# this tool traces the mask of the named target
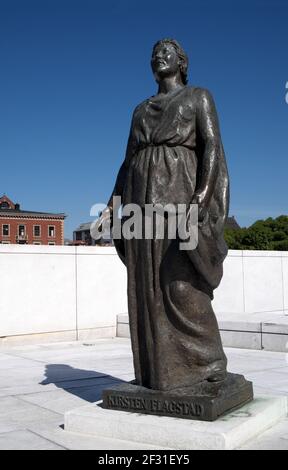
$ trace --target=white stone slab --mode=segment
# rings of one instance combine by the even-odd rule
[[[76,302],[75,287],[76,283],[75,268],[75,257],[70,249],[65,250],[64,247],[56,247],[52,250],[42,247],[40,252],[32,246],[28,248],[16,248],[11,245],[11,255],[1,253],[1,259],[0,282],[2,295],[0,297],[0,325],[1,337],[76,330]]]
[[[235,319],[230,317],[230,319],[225,318],[220,315],[217,316],[218,319],[219,329],[225,331],[247,332],[250,333],[261,333],[262,329],[261,321],[254,320],[252,315],[252,318],[244,314],[242,315],[237,315]]]
[[[76,251],[77,255],[86,255],[84,256],[90,255],[111,256],[119,257],[118,256],[115,247],[111,247],[93,246],[78,246],[80,247],[76,247]]]
[[[272,315],[269,321],[263,322],[262,327],[263,334],[264,333],[272,333],[277,334],[288,335],[288,316],[282,315],[278,315],[273,319]]]
[[[224,276],[219,287],[215,292],[215,297],[213,303],[213,307],[216,313],[221,312],[229,312],[234,314],[244,312],[244,296],[243,273],[243,261],[241,256],[230,256],[226,258],[224,265]]]
[[[27,430],[18,430],[16,431],[0,434],[0,450],[39,450],[65,450],[64,448],[38,435],[34,432]]]
[[[29,334],[13,336],[7,336],[0,339],[0,350],[3,349],[12,348],[18,346],[32,345],[36,345],[48,343],[52,343],[73,341],[77,340],[77,333],[75,329],[71,331],[64,331],[49,333]]]
[[[89,391],[91,396],[95,398],[96,397],[101,398],[101,393],[104,388],[111,386],[111,381],[110,384],[102,385],[102,391],[101,386],[93,388],[92,387],[88,389],[84,388],[76,389],[71,390],[71,393],[61,390],[57,390],[52,392],[44,393],[31,394],[26,396],[20,395],[19,398],[27,403],[33,404],[45,409],[61,414],[63,414],[71,409],[71,408],[84,406],[88,403],[93,401],[89,399]],[[84,396],[86,399],[85,401]]]
[[[243,250],[243,257],[248,257],[261,258],[265,257],[270,258],[281,258],[283,253],[284,252],[279,251],[263,250]]]
[[[0,251],[1,254],[25,255],[29,254],[36,255],[49,255],[54,254],[59,255],[57,254],[64,255],[75,255],[77,248],[73,246],[66,246],[56,245],[52,246],[42,245],[19,245],[15,244],[5,245],[1,244]]]
[[[65,416],[65,430],[71,432],[115,439],[119,439],[155,445],[171,449],[210,450],[226,450],[239,448],[248,441],[270,428],[287,416],[287,397],[259,397],[251,403],[231,413],[212,423],[192,421],[182,419],[153,416],[117,411],[105,410],[95,404],[68,412]]]
[[[117,317],[117,322],[122,324],[122,323],[126,324],[130,322],[129,321],[128,313],[122,313],[124,314],[119,314]]]
[[[282,261],[283,277],[284,291],[284,309],[287,310],[288,310],[288,253],[287,251],[285,257],[283,254]]]
[[[226,313],[221,312],[217,314],[218,322],[223,344],[226,347],[251,349],[258,350],[262,349],[279,352],[288,352],[288,317],[283,310],[279,312],[245,313],[240,314]],[[130,338],[129,319],[127,314],[120,314],[117,318],[117,337]]]
[[[240,450],[288,450],[288,418],[267,431],[262,435],[246,444]]]
[[[245,375],[250,378],[249,379],[253,381],[253,384],[257,385],[257,384],[267,388],[271,390],[273,389],[279,391],[282,389],[286,390],[286,395],[288,388],[288,366],[287,362],[282,366],[278,368],[274,368],[273,370],[267,368],[266,371],[263,367],[262,371],[260,368],[256,373]],[[273,394],[270,392],[271,396]]]
[[[221,312],[217,313],[217,317],[219,328],[219,330],[254,333],[267,333],[288,334],[288,316],[283,310],[278,312],[272,312],[250,313],[251,314],[243,313],[233,314],[233,312]],[[126,334],[129,330],[129,319],[128,314],[121,314],[117,316],[117,332],[122,333],[118,336],[126,337],[131,336]]]
[[[245,303],[245,312],[256,312],[279,311],[284,310],[284,288],[283,283],[282,260],[280,256],[274,256],[262,255],[261,251],[261,256],[257,256],[252,253],[248,253],[243,257],[244,269],[244,281]]]
[[[78,335],[77,339],[80,341],[92,341],[101,338],[112,338],[116,336],[116,326],[104,327],[106,326],[102,327],[89,329],[78,330]]]
[[[15,245],[0,245],[1,270],[0,275],[1,294],[0,301],[0,333],[0,349],[18,344],[27,344],[51,341],[73,341],[77,338],[92,339],[102,333],[106,338],[115,327],[117,314],[127,311],[127,300],[126,271],[124,266],[118,258],[115,248]],[[216,313],[225,312],[232,317],[244,312],[246,307],[246,313],[272,311],[288,309],[288,252],[242,251],[230,250],[225,263],[223,280],[215,295],[214,306]]]
[[[229,250],[228,255],[228,257],[242,257],[243,255],[243,251],[241,250]]]
[[[240,348],[250,349],[257,350],[262,350],[262,337],[261,333],[248,332],[244,331],[232,331],[220,330],[220,332],[223,344],[225,347]]]
[[[128,338],[130,337],[130,331],[129,324],[127,323],[118,323],[117,326],[117,337]]]
[[[275,334],[263,333],[262,338],[262,346],[264,350],[266,350],[278,352],[287,352],[288,354],[288,334]],[[288,385],[287,386],[287,393],[288,391]],[[287,384],[288,384],[288,380],[287,379]]]
[[[16,430],[26,429],[29,425],[44,422],[52,426],[59,426],[63,424],[63,419],[62,415],[29,403],[23,401],[15,397],[7,397],[5,398],[1,398],[0,403],[0,434],[2,434]]]
[[[96,328],[102,326],[116,326],[116,317],[118,313],[127,311],[127,283],[125,267],[116,254],[114,248],[107,251],[107,249],[91,247],[87,250],[82,247],[82,249],[77,249],[77,302],[78,328],[81,330]]]
[[[74,433],[66,432],[59,427],[54,429],[40,426],[34,427],[34,426],[29,429],[34,430],[38,435],[49,441],[54,442],[59,446],[64,447],[69,450],[121,450],[119,451],[128,450],[161,450],[160,448],[152,445],[142,444],[134,442],[124,441],[117,439],[110,439],[97,436],[96,438],[91,437],[86,435],[82,435]]]

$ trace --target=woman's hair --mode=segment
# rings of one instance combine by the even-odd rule
[[[180,70],[182,81],[185,86],[188,82],[188,58],[185,52],[178,42],[177,41],[173,39],[166,38],[159,41],[154,45],[153,50],[152,57],[158,47],[164,44],[171,44],[174,48],[175,49],[180,61]]]

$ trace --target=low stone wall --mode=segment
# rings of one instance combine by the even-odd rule
[[[226,347],[259,350],[288,353],[288,316],[280,312],[263,313],[256,313],[232,315],[217,313],[218,322],[223,344]],[[127,314],[119,314],[117,324],[117,337],[130,338],[129,318]]]
[[[230,250],[224,265],[224,276],[220,286],[215,293],[214,308],[217,313],[239,314],[243,313],[282,312],[288,310],[288,252],[262,251],[240,251]]]
[[[127,312],[126,291],[126,274],[125,269],[115,252],[114,248],[43,246],[32,246],[0,245],[0,344],[4,345],[17,343],[68,340],[88,340],[92,338],[112,336],[116,336],[116,313]]]
[[[73,340],[88,340],[99,337],[116,336],[117,315],[127,312],[126,285],[126,269],[118,258],[114,248],[6,245],[0,245],[0,345],[46,341]],[[288,252],[254,252],[230,251],[224,266],[224,276],[222,284],[215,294],[214,306],[216,313],[228,315],[232,319],[236,319],[240,316],[260,312],[278,313],[288,311]]]

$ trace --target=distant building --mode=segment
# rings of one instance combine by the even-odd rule
[[[95,240],[91,237],[91,233],[90,233],[92,222],[88,223],[84,223],[82,224],[74,231],[73,236],[73,245],[93,246],[97,245],[106,246],[112,246],[113,242],[112,237],[108,236],[99,240]]]
[[[230,216],[232,217],[228,217],[225,228],[227,229],[234,230],[240,230],[241,228],[237,221],[236,220],[234,216]]]
[[[20,205],[14,203],[5,195],[0,198],[0,244],[23,244],[46,245],[64,245],[64,221],[66,217],[64,214],[57,214],[31,211],[21,210]]]
[[[95,245],[95,241],[92,238],[90,233],[91,223],[82,223],[73,233],[73,244],[76,245],[89,245],[87,246]]]

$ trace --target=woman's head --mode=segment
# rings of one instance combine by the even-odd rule
[[[153,48],[152,58],[151,63],[154,74],[157,76],[167,73],[172,73],[178,69],[179,69],[182,81],[185,86],[188,82],[187,78],[188,70],[188,58],[185,52],[177,41],[173,39],[162,39],[155,44]]]

